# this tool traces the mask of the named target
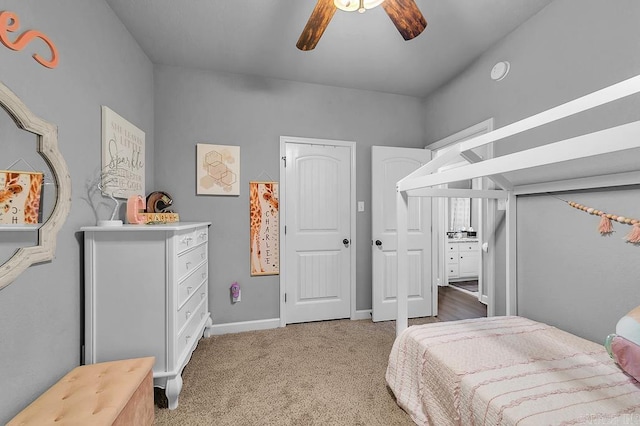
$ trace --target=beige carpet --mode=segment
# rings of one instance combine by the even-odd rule
[[[290,325],[277,329],[216,336],[201,340],[183,374],[183,386],[177,410],[167,410],[163,391],[156,388],[156,425],[413,425],[412,421],[406,413],[396,405],[394,397],[387,387],[384,377],[389,353],[395,337],[395,321],[374,323],[369,320],[338,320],[332,321]],[[410,324],[438,321],[434,318],[410,320]]]

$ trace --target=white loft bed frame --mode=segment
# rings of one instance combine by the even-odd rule
[[[506,315],[516,315],[516,195],[544,192],[640,184],[640,164],[637,171],[600,176],[594,176],[555,182],[516,186],[501,174],[505,173],[636,148],[640,148],[640,120],[584,135],[490,159],[484,161],[470,150],[640,92],[640,79],[639,75],[496,130],[457,144],[398,182],[397,187],[397,309],[396,334],[400,334],[408,326],[408,300],[407,277],[408,255],[407,245],[408,197],[464,197],[506,200]],[[440,185],[480,177],[489,177],[500,189],[494,190],[452,189],[436,188]],[[471,163],[438,173],[440,167],[459,161],[461,156]]]

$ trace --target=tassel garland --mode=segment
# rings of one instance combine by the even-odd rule
[[[601,235],[610,235],[613,231],[612,221],[615,221],[624,224],[632,225],[632,229],[625,238],[627,242],[635,244],[640,244],[640,220],[606,213],[602,211],[589,207],[580,204],[572,201],[566,201],[572,207],[590,214],[600,216],[600,221],[598,229]]]
[[[613,227],[611,221],[612,220],[605,215],[607,214],[601,214],[601,219],[598,227],[598,231],[599,231],[601,235],[607,235],[612,233],[613,231]]]
[[[631,243],[638,244],[640,244],[640,224],[637,223],[633,225],[632,230],[626,237],[627,241]]]

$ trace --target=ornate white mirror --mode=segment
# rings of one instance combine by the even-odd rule
[[[0,83],[0,104],[19,128],[37,136],[37,151],[50,170],[51,174],[48,178],[55,187],[55,191],[50,191],[56,196],[45,209],[48,210],[44,223],[32,227],[17,225],[13,227],[0,225],[0,242],[7,244],[8,238],[2,238],[3,233],[12,232],[20,228],[37,233],[34,244],[24,247],[18,247],[11,257],[0,266],[0,290],[8,285],[22,272],[32,264],[51,260],[54,256],[57,234],[69,212],[71,203],[71,181],[66,164],[58,148],[56,126],[34,115],[18,97],[2,83]],[[20,184],[10,184],[4,179],[0,188],[0,197],[7,198],[18,191],[22,192],[25,188],[16,189]],[[3,141],[3,145],[7,145],[9,141]],[[20,144],[23,138],[17,138]],[[9,204],[4,204],[7,209]]]

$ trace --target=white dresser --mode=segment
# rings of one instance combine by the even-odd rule
[[[153,368],[154,386],[165,389],[170,409],[177,408],[182,382],[181,374],[200,338],[207,337],[211,321],[208,302],[208,222],[190,223],[183,222],[166,225],[126,225],[115,227],[84,227],[85,255],[85,335],[84,358],[85,364],[129,358],[156,356],[155,364]]]
[[[446,243],[446,255],[447,277],[448,281],[457,281],[469,279],[477,279],[479,271],[480,252],[478,240],[470,239],[449,239]]]

